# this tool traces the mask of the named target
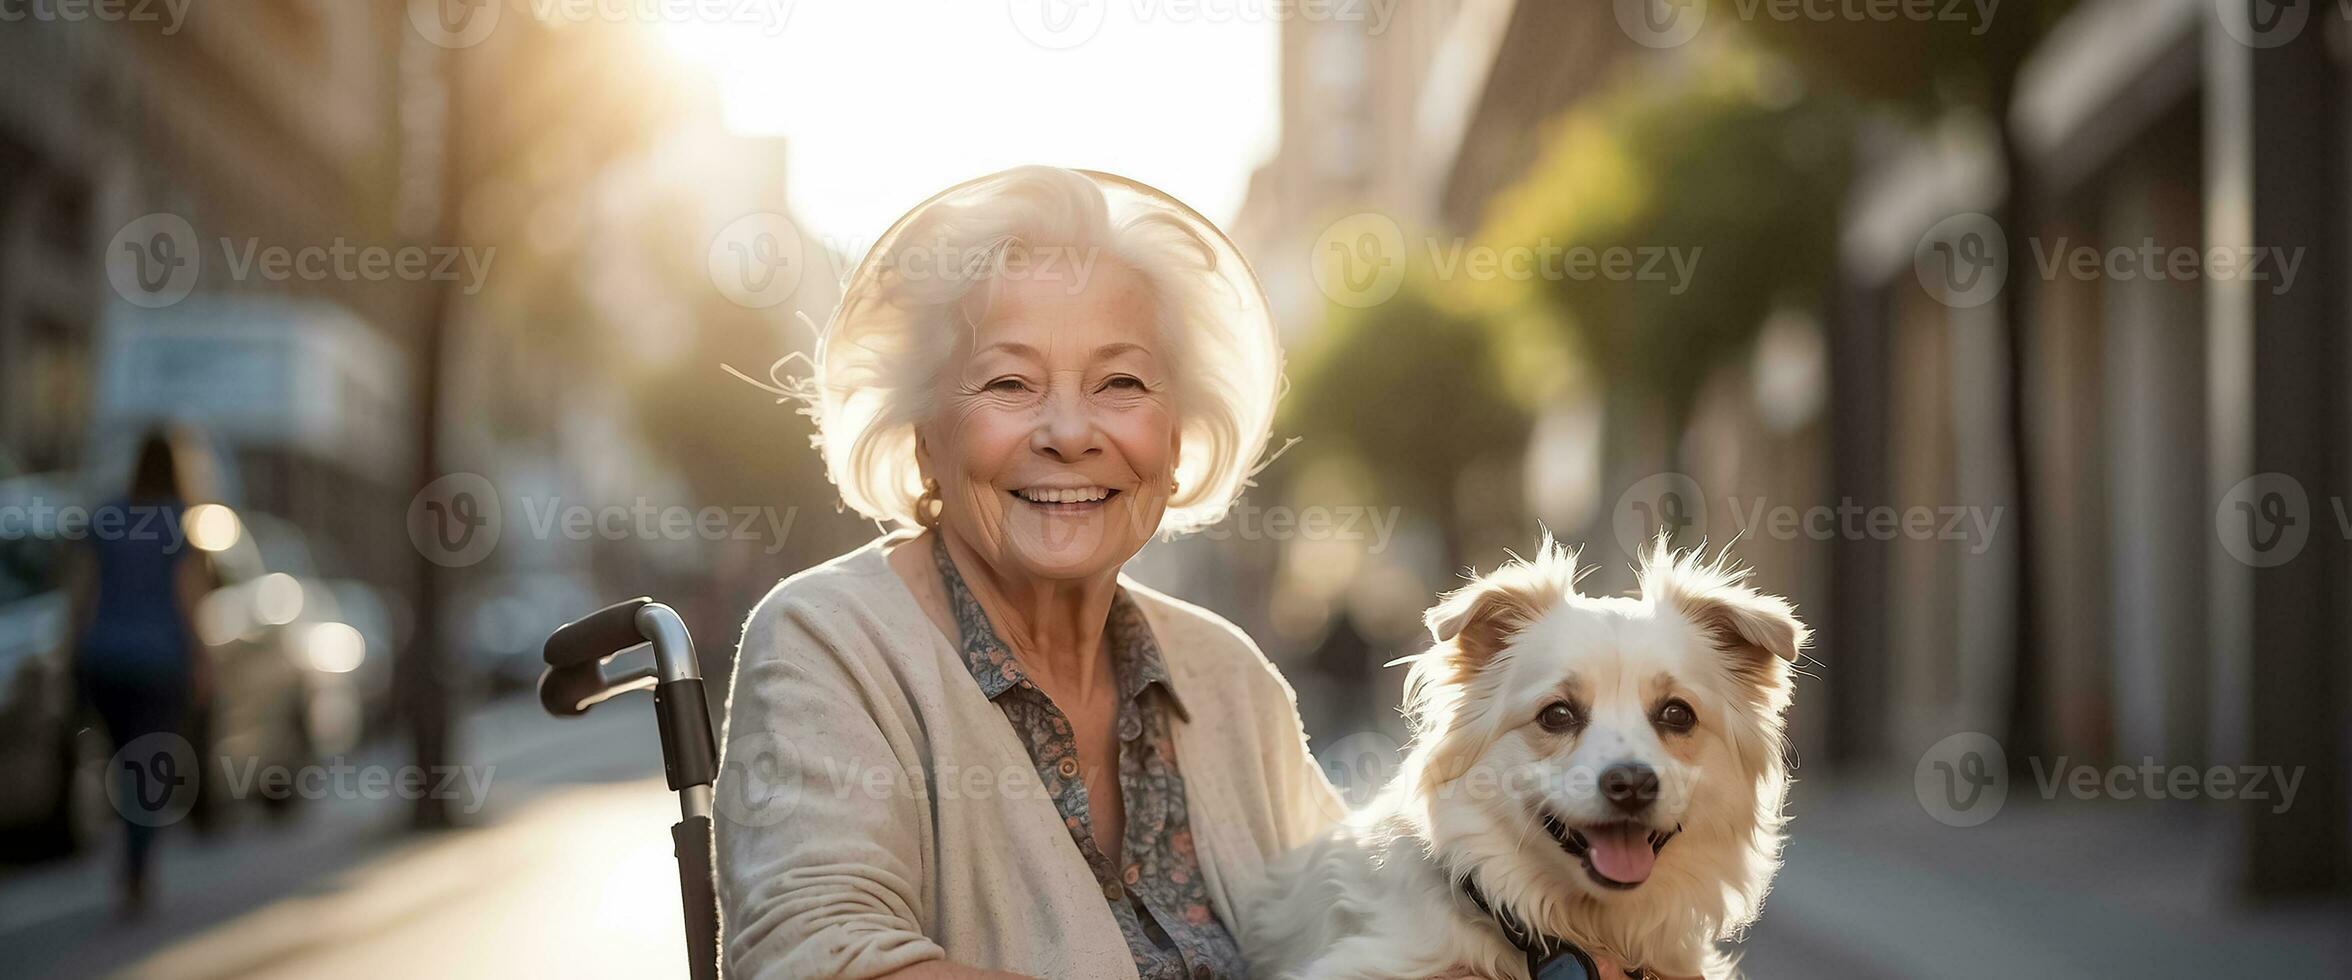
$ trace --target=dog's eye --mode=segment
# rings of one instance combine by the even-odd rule
[[[1655,724],[1662,728],[1675,732],[1686,732],[1695,726],[1697,720],[1694,709],[1687,703],[1679,699],[1673,699],[1660,706],[1654,718]]]
[[[1566,702],[1553,702],[1542,709],[1537,718],[1538,724],[1549,732],[1558,733],[1570,730],[1578,726],[1581,720],[1575,708]]]

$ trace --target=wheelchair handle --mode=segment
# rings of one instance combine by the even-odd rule
[[[538,692],[544,709],[557,716],[575,716],[623,692],[651,688],[668,786],[680,794],[681,819],[672,829],[674,852],[680,872],[692,980],[717,980],[718,925],[710,851],[713,784],[717,774],[717,753],[707,702],[692,639],[681,618],[671,607],[642,596],[606,607],[556,630],[546,642],[542,656],[547,665]],[[652,645],[655,664],[612,676],[605,672],[611,658],[648,643]]]
[[[649,597],[640,596],[611,605],[559,628],[550,635],[543,648],[543,661],[551,668],[567,668],[600,661],[648,641],[649,637],[639,630],[637,615],[653,602]]]
[[[643,596],[611,605],[557,629],[544,645],[543,658],[548,666],[538,686],[544,710],[561,717],[581,714],[594,705],[622,693],[685,681],[700,682],[700,674],[690,634],[673,609]],[[612,676],[604,667],[611,658],[647,643],[653,644],[655,666]]]

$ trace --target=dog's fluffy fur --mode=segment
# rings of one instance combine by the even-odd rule
[[[1262,978],[1422,978],[1462,973],[1497,978],[1524,978],[1524,957],[1463,898],[1457,882],[1470,875],[1494,904],[1520,921],[1608,956],[1670,976],[1729,977],[1734,965],[1716,943],[1735,938],[1756,917],[1780,858],[1786,778],[1784,722],[1795,660],[1809,636],[1785,600],[1749,589],[1739,568],[1658,546],[1642,558],[1636,596],[1590,597],[1576,593],[1577,559],[1546,536],[1533,559],[1518,559],[1441,600],[1425,617],[1437,644],[1412,660],[1405,707],[1416,734],[1398,775],[1373,803],[1326,836],[1280,859],[1244,919],[1253,975]],[[1593,867],[1600,854],[1582,832],[1627,826],[1652,838],[1673,831],[1639,884],[1610,881]],[[1612,806],[1600,774],[1627,765],[1648,767],[1659,777],[1653,802]],[[1683,714],[1665,705],[1687,703],[1696,725],[1677,732]],[[1620,848],[1607,863],[1627,868]]]

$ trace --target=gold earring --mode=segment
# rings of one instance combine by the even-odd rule
[[[1170,481],[1169,497],[1173,498],[1180,492],[1181,484],[1172,477]]]
[[[936,526],[944,509],[937,480],[925,479],[923,490],[916,501],[915,518],[918,525],[927,529]]]

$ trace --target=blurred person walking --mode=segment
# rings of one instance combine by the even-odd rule
[[[196,453],[172,432],[158,427],[143,438],[127,493],[92,509],[87,548],[73,572],[74,669],[79,692],[105,725],[114,753],[105,778],[125,781],[111,797],[126,829],[126,845],[120,875],[120,915],[133,919],[146,911],[157,821],[133,810],[150,787],[133,785],[133,767],[123,763],[123,750],[142,737],[162,733],[181,735],[209,680],[208,664],[191,622],[194,605],[206,592],[209,567],[188,543],[181,521],[189,502],[188,483]],[[171,778],[194,779],[193,771]]]

